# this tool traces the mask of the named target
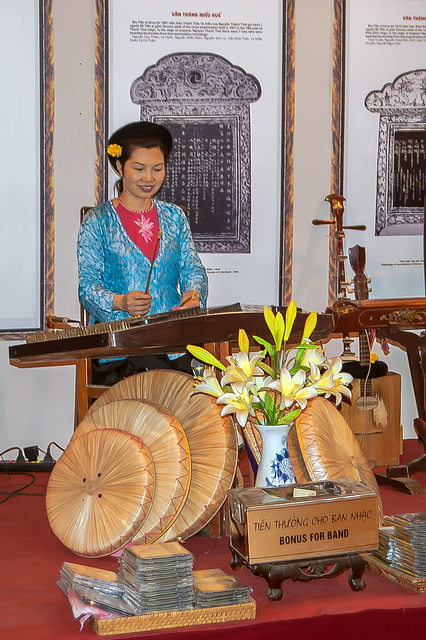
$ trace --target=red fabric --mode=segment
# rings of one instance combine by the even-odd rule
[[[342,637],[346,640],[379,637],[398,640],[417,630],[422,635],[426,621],[426,595],[415,593],[390,580],[367,570],[363,575],[367,586],[363,592],[353,592],[348,585],[348,573],[329,579],[314,580],[304,583],[287,580],[283,582],[283,600],[271,603],[266,597],[266,581],[253,575],[246,567],[237,572],[238,577],[253,587],[253,596],[257,603],[257,615],[255,620],[124,635],[116,638],[150,638],[165,640],[232,640],[241,636],[248,640],[294,637],[298,640]],[[1,575],[0,584],[0,638],[18,640],[89,640],[98,636],[88,624],[79,632],[79,622],[73,618],[68,601],[56,584],[60,568],[65,561],[90,565],[117,571],[117,559],[112,557],[93,559],[80,558],[64,547],[49,529],[45,507],[45,489],[49,474],[37,473],[34,485],[0,504]],[[219,567],[231,574],[228,538],[214,539],[202,536],[195,536],[185,543],[195,556],[195,569]],[[385,514],[426,510],[426,494],[412,496],[400,493],[389,487],[381,487]],[[0,474],[1,496],[26,482],[25,476]],[[405,444],[404,462],[424,453],[422,447],[414,440]],[[426,486],[426,474],[417,474],[414,478]]]
[[[159,225],[158,213],[153,202],[152,207],[147,211],[135,211],[127,208],[119,201],[117,207],[117,212],[126,231],[130,238],[147,257],[151,261],[153,259],[158,237]],[[157,248],[155,258],[158,253],[158,245]]]

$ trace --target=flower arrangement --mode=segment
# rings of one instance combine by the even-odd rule
[[[118,158],[122,155],[122,148],[120,145],[116,144],[109,144],[107,148],[107,152],[111,157]]]
[[[306,407],[308,400],[319,395],[326,397],[335,396],[336,404],[340,403],[342,395],[351,397],[351,392],[347,385],[353,380],[350,374],[341,371],[342,362],[339,357],[327,359],[322,349],[309,339],[317,323],[317,315],[315,311],[308,315],[300,344],[287,350],[286,345],[291,333],[297,313],[296,303],[292,301],[286,310],[285,321],[281,312],[274,313],[269,307],[264,307],[264,317],[274,342],[269,342],[257,336],[252,337],[263,349],[250,357],[249,338],[243,329],[239,330],[238,341],[240,352],[226,357],[229,365],[225,366],[204,348],[192,345],[187,346],[188,351],[197,359],[210,366],[205,369],[202,376],[195,376],[196,386],[193,393],[204,393],[217,397],[217,403],[224,406],[221,412],[221,416],[233,414],[241,427],[245,426],[248,420],[255,425],[279,425],[292,423]],[[221,376],[218,380],[215,369],[221,371]]]

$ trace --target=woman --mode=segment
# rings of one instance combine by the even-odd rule
[[[164,182],[166,166],[172,150],[172,136],[165,127],[151,122],[133,122],[112,133],[107,145],[107,158],[120,179],[116,182],[117,197],[89,211],[82,223],[79,231],[77,253],[79,269],[79,299],[90,315],[90,323],[115,321],[130,316],[141,316],[196,306],[205,306],[208,288],[206,271],[197,253],[185,214],[179,206],[154,199]],[[137,358],[136,367],[134,358],[128,358],[125,366],[132,365],[130,371],[121,371],[123,361],[100,363],[103,371],[116,367],[120,368],[118,379],[142,369],[164,367],[180,368],[183,364],[188,371],[187,359],[178,358],[175,363],[167,356]],[[116,376],[112,376],[106,383],[114,383]],[[94,375],[98,371],[95,362]]]

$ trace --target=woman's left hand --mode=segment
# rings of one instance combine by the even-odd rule
[[[200,297],[198,291],[194,290],[191,290],[184,294],[178,306],[173,308],[176,309],[187,308],[200,306]]]

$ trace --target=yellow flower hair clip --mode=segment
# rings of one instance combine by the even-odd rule
[[[107,148],[107,152],[111,157],[118,158],[122,155],[122,148],[120,145],[116,144],[110,144]]]

